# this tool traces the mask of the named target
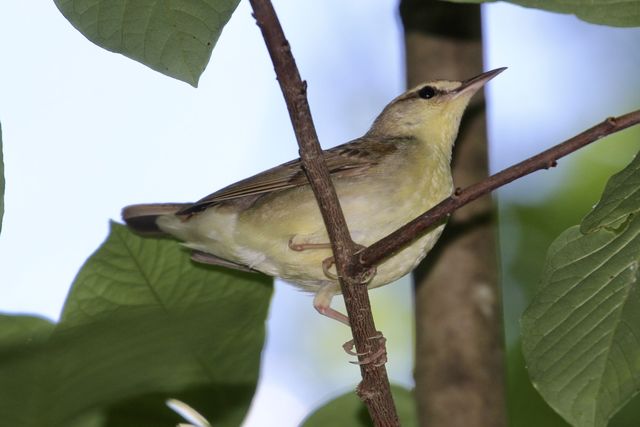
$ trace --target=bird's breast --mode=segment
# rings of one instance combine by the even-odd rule
[[[333,180],[352,237],[357,244],[367,246],[384,237],[430,208],[451,194],[453,188],[448,159],[435,153],[400,153],[405,155],[390,159],[369,169],[365,175]],[[240,214],[234,231],[238,261],[264,272],[298,284],[307,289],[312,290],[329,280],[322,268],[322,262],[333,255],[329,248],[311,248],[299,251],[292,250],[288,243],[309,244],[328,243],[329,241],[317,203],[309,185],[272,194],[264,198],[259,205]],[[425,255],[439,237],[442,227],[438,227],[380,265],[376,276],[370,286],[380,286],[395,280],[408,273]]]

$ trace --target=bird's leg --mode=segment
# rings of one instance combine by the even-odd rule
[[[288,242],[289,249],[300,252],[305,250],[314,249],[331,249],[331,243],[294,243],[293,240],[296,236],[291,236]],[[334,257],[329,257],[322,261],[322,268],[324,273],[326,277],[332,280],[337,281],[339,277],[328,270],[334,265]]]
[[[338,276],[330,272],[329,270],[333,265],[335,263],[334,258],[333,256],[327,258],[322,261],[322,266],[323,272],[327,278],[338,281]]]
[[[331,301],[333,297],[338,291],[337,283],[333,282],[328,282],[321,287],[316,293],[313,303],[314,308],[321,314],[325,316],[338,321],[348,326],[350,325],[349,320],[347,316],[330,307]]]
[[[328,270],[335,264],[335,258],[332,256],[322,260],[322,269],[326,277],[332,280],[332,282],[325,283],[315,294],[313,305],[316,310],[321,314],[344,324],[350,326],[349,320],[347,316],[330,307],[331,301],[334,295],[339,291],[338,276]],[[310,249],[331,249],[330,243],[293,243],[294,235],[288,240],[288,246],[291,250],[298,251],[302,251]],[[362,363],[370,363],[370,360],[374,360],[384,355],[386,363],[386,352],[382,345],[382,352],[379,351],[365,359]],[[353,339],[343,345],[343,349],[350,355],[360,356],[361,355],[353,351]],[[368,284],[375,275],[376,271],[375,267],[368,271],[362,282],[364,284]],[[356,244],[358,251],[364,250],[364,246]],[[379,337],[385,338],[380,333]]]
[[[387,354],[385,345],[386,343],[386,338],[379,331],[378,334],[372,337],[367,338],[370,340],[379,340],[380,342],[378,350],[374,353],[369,355],[361,360],[349,362],[353,364],[364,365],[373,363],[377,367],[384,365],[387,361]],[[359,353],[353,351],[354,345],[354,341],[350,340],[343,345],[343,348],[348,354],[356,356],[361,356],[367,354],[371,352]]]
[[[295,236],[291,236],[288,242],[288,246],[291,250],[298,251],[302,251],[310,249],[330,249],[331,247],[330,243],[294,243],[293,240]]]

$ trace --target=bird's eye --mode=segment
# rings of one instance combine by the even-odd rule
[[[434,87],[430,86],[426,86],[422,88],[418,91],[418,93],[419,97],[423,99],[429,99],[435,96],[436,94],[436,90]]]

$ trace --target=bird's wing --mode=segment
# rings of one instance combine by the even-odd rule
[[[219,266],[236,270],[245,272],[260,273],[256,270],[252,269],[248,266],[231,261],[225,259],[211,254],[200,251],[194,250],[191,254],[191,259],[196,262],[204,264]]]
[[[199,212],[211,206],[222,202],[279,191],[300,186],[307,185],[308,181],[299,158],[275,167],[226,187],[181,210],[177,214],[191,214]],[[325,160],[331,176],[335,178],[350,176],[359,176],[372,166],[376,165],[387,154],[396,150],[396,145],[392,142],[381,142],[366,138],[361,138],[325,151],[324,152]]]

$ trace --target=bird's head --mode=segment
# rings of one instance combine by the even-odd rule
[[[402,94],[389,103],[373,123],[368,135],[382,137],[410,137],[427,140],[431,143],[440,143],[451,146],[457,134],[461,117],[472,96],[490,80],[507,68],[499,68],[482,74],[464,81],[456,81],[438,80],[423,83]]]

